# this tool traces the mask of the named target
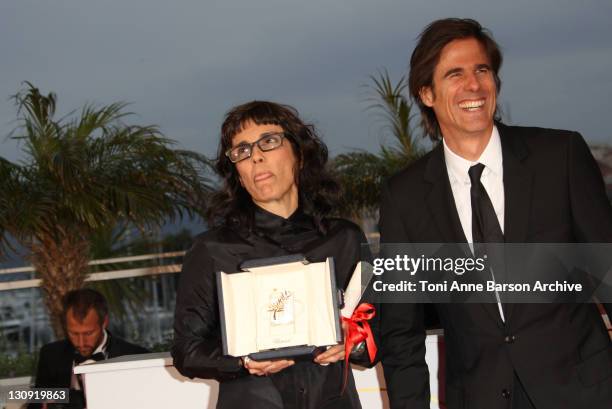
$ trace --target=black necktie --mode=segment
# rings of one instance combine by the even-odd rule
[[[488,269],[483,271],[490,272],[491,277],[482,276],[482,280],[486,281],[492,278],[495,283],[503,282],[505,279],[505,273],[503,252],[503,248],[499,245],[490,245],[490,243],[504,243],[504,237],[498,219],[491,201],[485,189],[480,180],[482,174],[485,166],[479,162],[468,170],[471,183],[470,196],[471,194],[472,216],[472,227],[474,256],[485,258]],[[497,303],[501,304],[500,294],[496,291],[494,296]]]
[[[483,164],[479,163],[469,168],[468,171],[471,183],[470,196],[471,194],[472,218],[472,231],[474,243],[504,243],[504,237],[498,219],[491,201],[485,189],[480,180],[482,174],[485,167]]]
[[[479,162],[468,170],[471,183],[472,227],[474,250],[475,255],[482,254],[482,248],[476,243],[504,243],[504,237],[498,219],[491,201],[485,189],[480,180],[482,174],[485,166]],[[514,389],[513,408],[522,408],[534,409],[534,406],[527,394],[515,371],[514,376]],[[504,274],[504,263],[503,248],[489,246],[490,257],[487,264],[491,267],[491,271],[497,271],[497,281],[499,281],[500,272]],[[496,292],[496,301],[501,304],[500,294]]]

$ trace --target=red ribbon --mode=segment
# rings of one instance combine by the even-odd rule
[[[345,359],[344,378],[342,392],[343,393],[347,384],[349,367],[349,356],[354,346],[365,340],[367,347],[370,362],[374,362],[377,350],[373,335],[368,321],[375,316],[375,309],[373,305],[368,303],[361,303],[354,311],[351,318],[342,317],[342,321],[347,324],[345,344]]]

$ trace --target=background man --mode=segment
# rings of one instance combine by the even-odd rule
[[[35,387],[70,388],[71,408],[84,406],[83,394],[75,391],[82,391],[82,385],[79,378],[72,371],[75,366],[87,360],[93,360],[98,361],[124,355],[139,354],[148,352],[145,348],[132,344],[112,335],[107,329],[109,323],[108,310],[106,299],[97,291],[90,289],[82,289],[69,292],[64,299],[64,322],[67,339],[54,342],[44,345],[40,350]],[[32,404],[28,408],[36,408],[41,406]]]
[[[423,32],[411,57],[409,84],[411,95],[419,106],[427,132],[441,143],[423,158],[390,179],[383,190],[380,221],[381,241],[385,243],[444,243],[497,242],[532,243],[612,242],[612,212],[597,165],[582,137],[574,132],[536,128],[510,127],[496,121],[496,98],[501,84],[498,74],[502,61],[501,52],[492,37],[474,20],[444,19],[432,23]],[[445,333],[447,368],[446,396],[449,409],[535,408],[539,409],[578,408],[602,409],[612,407],[612,345],[595,304],[492,304],[436,304]],[[384,304],[380,307],[382,360],[392,409],[429,409],[428,371],[424,359],[424,336],[421,306],[414,304]]]

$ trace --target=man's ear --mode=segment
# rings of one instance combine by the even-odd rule
[[[108,329],[107,328],[109,324],[109,319],[108,314],[104,319],[103,324],[102,322],[102,326],[104,329]]]
[[[434,100],[434,96],[433,91],[431,86],[425,86],[420,89],[419,94],[421,100],[424,105],[431,108],[433,105]]]

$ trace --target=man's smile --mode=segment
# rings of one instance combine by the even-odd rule
[[[480,99],[476,100],[469,100],[463,101],[458,104],[461,109],[469,111],[474,111],[478,110],[482,107],[483,107],[485,103],[485,99]]]

